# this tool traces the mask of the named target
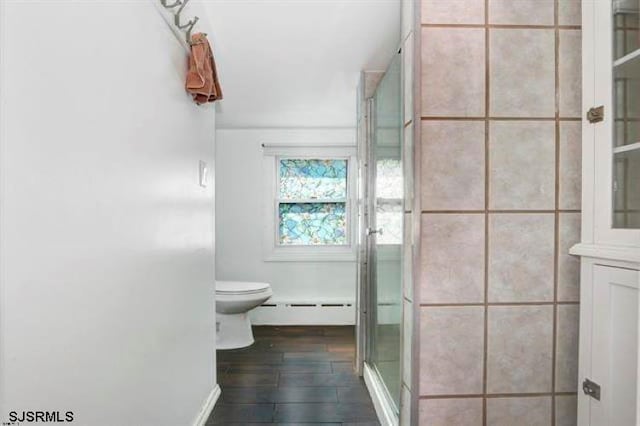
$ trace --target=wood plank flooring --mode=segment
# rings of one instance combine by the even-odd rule
[[[217,352],[218,380],[222,389],[222,395],[206,425],[290,424],[301,425],[351,425],[368,426],[379,425],[372,403],[362,379],[353,373],[353,366],[355,350],[355,327],[267,327],[253,327],[256,343],[249,348]]]

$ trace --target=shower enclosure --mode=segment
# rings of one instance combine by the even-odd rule
[[[401,372],[402,289],[404,196],[403,167],[401,64],[401,56],[397,54],[379,83],[373,95],[367,102],[367,136],[365,146],[366,167],[362,177],[366,187],[364,196],[363,235],[364,256],[362,260],[365,292],[363,304],[366,309],[365,368],[365,379],[369,373],[370,380],[376,381],[390,407],[398,414],[400,404]]]

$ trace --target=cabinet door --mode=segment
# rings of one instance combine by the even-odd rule
[[[638,0],[583,1],[585,22],[583,46],[586,52],[585,73],[593,73],[594,105],[585,105],[586,109],[600,105],[604,106],[604,120],[591,124],[595,154],[594,187],[595,242],[601,244],[639,246],[640,242],[640,98],[638,94],[640,87],[640,47],[638,33],[640,13]],[[587,94],[584,99],[592,99]],[[592,90],[585,86],[585,91]]]
[[[634,270],[595,265],[593,271],[593,278],[591,360],[591,373],[588,378],[600,385],[601,389],[600,401],[582,394],[582,398],[589,398],[590,410],[590,425],[595,426],[605,425],[626,426],[636,426],[638,354],[638,302],[639,272]]]

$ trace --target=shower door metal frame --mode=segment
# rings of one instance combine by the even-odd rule
[[[364,373],[364,364],[370,357],[370,341],[372,322],[370,316],[372,311],[372,291],[374,287],[371,282],[372,275],[370,258],[371,252],[370,238],[367,234],[371,209],[370,192],[372,181],[370,169],[371,144],[373,132],[372,119],[374,102],[373,98],[367,98],[365,102],[365,113],[361,119],[365,120],[364,135],[358,141],[358,161],[360,162],[359,175],[360,184],[358,205],[359,209],[359,218],[358,222],[359,242],[361,246],[358,250],[358,292],[356,344],[356,373],[361,377]]]
[[[367,166],[366,170],[364,208],[366,212],[365,219],[361,232],[363,233],[363,242],[365,246],[366,278],[365,283],[366,297],[365,301],[366,317],[366,336],[365,349],[364,353],[365,357],[364,362],[372,365],[375,336],[375,326],[377,322],[376,307],[377,294],[375,266],[376,266],[376,252],[375,248],[376,242],[376,234],[369,231],[376,228],[377,224],[373,222],[375,218],[375,187],[376,175],[374,147],[375,141],[375,98],[372,97],[367,100],[367,119],[366,162]]]
[[[395,409],[396,422],[398,421],[401,413],[400,406],[396,403],[373,360],[376,335],[375,329],[377,322],[377,306],[376,241],[378,233],[376,220],[376,150],[376,103],[375,96],[380,84],[390,70],[394,60],[402,60],[394,56],[371,97],[366,100],[366,139],[364,145],[365,152],[359,156],[360,161],[365,161],[363,169],[366,177],[362,180],[364,186],[363,195],[363,218],[361,222],[361,241],[365,248],[363,261],[365,265],[359,265],[364,276],[361,278],[360,291],[361,302],[359,308],[363,315],[364,321],[360,328],[359,338],[362,338],[363,350],[359,351],[362,358],[357,360],[360,375],[364,369],[364,365],[377,376],[376,380],[381,384],[387,404]],[[400,349],[402,347],[403,331],[405,327],[400,327],[401,341]],[[400,374],[402,371],[403,357],[400,353]],[[401,144],[400,153],[403,148]],[[401,51],[397,51],[399,56]]]

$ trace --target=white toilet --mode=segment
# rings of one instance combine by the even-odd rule
[[[233,349],[242,348],[253,344],[254,340],[248,313],[252,309],[262,304],[272,296],[272,291],[269,283],[232,281],[216,281],[216,335],[217,349]]]

